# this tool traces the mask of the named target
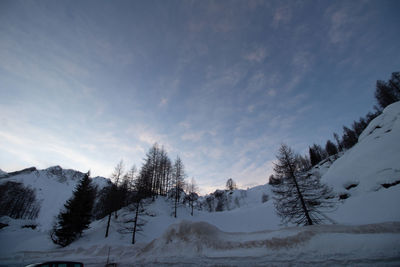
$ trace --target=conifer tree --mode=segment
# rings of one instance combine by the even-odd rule
[[[354,121],[352,125],[352,128],[358,138],[360,136],[362,132],[368,125],[367,121],[364,118],[360,117],[359,121]]]
[[[276,178],[272,173],[269,177],[269,181],[268,183],[273,186],[274,185],[276,185],[280,183],[280,179]]]
[[[311,165],[314,166],[320,162],[322,158],[321,157],[320,153],[319,153],[318,149],[315,148],[316,146],[314,143],[313,147],[309,147],[309,154]]]
[[[393,72],[391,78],[388,82],[386,82],[379,80],[377,81],[375,95],[377,101],[381,108],[384,108],[389,105],[400,100],[400,72]]]
[[[138,184],[139,182],[143,193],[145,197],[161,195],[166,195],[169,189],[170,189],[172,168],[171,162],[164,148],[160,148],[156,142],[149,150],[146,156],[145,161],[143,165],[140,170],[137,182]]]
[[[332,141],[328,140],[326,144],[325,149],[329,156],[330,156],[334,155],[338,153],[337,147],[336,146]]]
[[[117,203],[118,193],[118,188],[115,183],[111,183],[111,185],[106,188],[106,193],[105,191],[104,198],[100,200],[105,202],[104,203],[103,205],[105,210],[108,215],[106,230],[105,234],[105,238],[107,238],[109,234],[109,232],[111,221],[112,213],[117,211],[118,207]]]
[[[339,138],[339,135],[336,133],[333,134],[335,140],[337,144],[337,148],[340,153],[343,149],[342,144],[342,143]]]
[[[77,186],[72,197],[68,200],[64,206],[64,210],[58,216],[58,220],[51,232],[51,237],[53,242],[63,247],[67,246],[77,238],[81,236],[83,231],[88,228],[91,221],[92,214],[92,210],[96,194],[96,188],[91,184],[91,180],[89,177],[90,173],[88,172],[82,179]]]
[[[311,169],[312,167],[310,159],[306,156],[302,156],[298,154],[297,156],[296,154],[296,159],[299,165],[299,168],[303,171],[307,171]]]
[[[191,209],[191,216],[193,216],[194,204],[194,202],[198,199],[198,195],[197,194],[198,188],[196,182],[194,178],[192,178],[190,182],[189,181],[187,188],[188,186],[188,195],[189,205]]]
[[[358,139],[358,138],[355,131],[352,130],[345,126],[343,128],[343,134],[342,141],[344,148],[349,149],[355,145],[357,143]]]
[[[173,166],[173,172],[172,176],[173,182],[174,192],[174,216],[176,219],[177,215],[177,206],[180,200],[180,195],[183,190],[184,182],[184,180],[186,176],[183,163],[179,156],[178,156]]]
[[[237,189],[237,187],[235,181],[231,178],[229,178],[226,183],[226,189],[230,191]]]
[[[103,207],[108,215],[106,230],[105,234],[105,238],[107,238],[109,234],[112,213],[114,212],[115,219],[119,218],[118,217],[118,210],[122,208],[126,203],[127,196],[128,192],[128,180],[124,178],[127,175],[124,175],[124,164],[122,160],[115,167],[111,177],[113,181],[110,186],[108,186],[104,195],[101,201],[104,201]]]
[[[145,220],[139,217],[145,210],[144,204],[143,197],[140,191],[139,189],[139,191],[135,191],[135,193],[132,199],[132,203],[129,207],[129,211],[133,212],[133,217],[129,216],[125,216],[122,220],[124,226],[118,230],[119,233],[124,234],[132,234],[131,243],[135,245],[136,239],[136,233],[143,230],[142,228],[146,222]]]
[[[123,206],[124,200],[124,194],[120,192],[120,183],[123,178],[124,174],[124,169],[125,169],[124,165],[123,160],[120,160],[120,161],[114,169],[114,171],[111,175],[111,179],[115,182],[114,183],[115,186],[111,188],[113,189],[111,193],[112,197],[111,198],[114,214],[114,215],[117,220],[118,216],[118,210]]]
[[[277,157],[278,160],[274,167],[275,177],[280,181],[272,184],[272,190],[274,194],[274,202],[277,213],[281,218],[283,223],[291,222],[300,225],[310,225],[320,223],[326,217],[321,211],[321,209],[331,207],[329,199],[332,195],[331,190],[320,182],[320,178],[315,175],[309,175],[301,169],[294,153],[288,146],[283,144],[280,148]]]

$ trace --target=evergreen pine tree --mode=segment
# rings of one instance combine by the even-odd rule
[[[53,242],[63,247],[67,246],[77,238],[81,236],[83,231],[88,228],[91,221],[92,214],[92,210],[96,194],[96,190],[91,183],[91,179],[89,177],[90,173],[88,172],[82,179],[77,186],[72,197],[68,200],[64,206],[64,210],[58,216],[58,220],[51,233],[51,237]]]
[[[322,159],[318,149],[315,147],[318,146],[314,144],[313,147],[309,147],[309,154],[311,165],[314,166],[320,162],[321,160]]]
[[[391,78],[388,82],[386,82],[379,80],[377,81],[375,95],[377,101],[381,108],[384,108],[389,105],[400,100],[400,72],[393,72]]]
[[[268,183],[273,186],[274,185],[276,185],[280,183],[280,179],[276,178],[272,173],[269,177],[269,181]]]
[[[358,139],[358,138],[355,131],[352,130],[345,126],[343,128],[343,134],[342,141],[344,148],[349,149],[355,145],[357,143]]]
[[[299,168],[303,171],[307,171],[311,169],[312,167],[310,159],[306,156],[297,155],[296,158],[296,159],[299,164]]]
[[[334,155],[338,153],[337,147],[336,146],[332,141],[328,140],[326,143],[325,149],[329,156],[330,156]]]
[[[335,140],[337,144],[337,148],[340,153],[343,149],[342,144],[342,143],[339,138],[338,134],[336,133],[333,134]]]

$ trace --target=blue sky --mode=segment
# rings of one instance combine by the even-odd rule
[[[300,153],[306,153],[312,143],[324,144],[334,131],[342,134],[342,127],[370,111],[375,103],[373,95],[376,79],[388,80],[391,73],[400,69],[399,1],[138,1],[14,1],[2,0],[0,8],[0,168],[7,171],[33,166],[44,168],[54,165],[85,171],[91,169],[93,175],[109,176],[120,159],[140,167],[145,153],[154,142],[164,145],[173,159],[179,154],[185,165],[188,176],[196,179],[203,193],[222,187],[230,176],[243,188],[267,183],[278,146],[284,141]]]

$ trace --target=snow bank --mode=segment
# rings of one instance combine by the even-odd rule
[[[400,263],[400,223],[396,222],[355,226],[333,225],[285,228],[274,231],[265,231],[249,233],[229,233],[221,231],[216,227],[205,222],[196,222],[182,221],[181,223],[172,225],[166,231],[163,236],[148,244],[137,256],[140,263],[153,262],[168,262],[172,259],[180,259],[180,262],[196,262],[200,257],[203,264],[205,259],[224,260],[226,264],[238,263],[238,258],[245,258],[250,265],[253,261],[268,263],[287,260],[286,264],[292,260],[297,263],[327,259],[336,258],[338,263],[358,259],[384,260],[395,257]],[[216,262],[210,260],[213,264]]]
[[[347,151],[329,167],[322,177],[322,181],[333,187],[334,191],[340,196],[347,199],[338,204],[338,210],[332,215],[337,221],[345,223],[371,223],[389,221],[400,221],[400,214],[398,206],[396,203],[400,203],[400,184],[396,186],[396,182],[400,182],[400,102],[391,105],[386,108],[381,115],[374,119],[362,133],[357,144],[352,148]]]
[[[385,183],[391,183],[400,180],[400,102],[391,105],[386,108],[381,115],[374,119],[362,133],[357,144],[332,164],[327,172],[322,179],[330,184],[338,191],[343,191],[350,183],[357,184],[357,191],[367,192],[380,190]]]
[[[19,248],[19,252],[9,253],[0,253],[0,261],[8,266],[19,266],[23,263],[53,259],[77,260],[84,262],[86,266],[97,266],[104,265],[110,251],[110,260],[121,266],[156,266],[170,265],[179,266],[198,265],[205,266],[228,265],[240,266],[271,265],[374,265],[400,265],[400,222],[392,222],[354,226],[344,225],[327,225],[283,228],[279,230],[250,232],[225,232],[213,225],[206,222],[197,222],[183,221],[169,226],[162,236],[147,244],[137,244],[133,246],[128,244],[112,243],[104,239],[96,244],[92,242],[76,243],[66,248],[56,249],[45,246],[41,235],[36,235],[34,239],[27,240],[30,246],[37,242],[37,251],[24,251],[25,244],[16,244]]]

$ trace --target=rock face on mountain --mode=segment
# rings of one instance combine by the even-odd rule
[[[26,168],[21,170],[8,173],[1,170],[0,171],[0,178],[6,178],[12,176],[23,174],[28,174],[38,170],[34,167],[29,167],[31,168]]]

